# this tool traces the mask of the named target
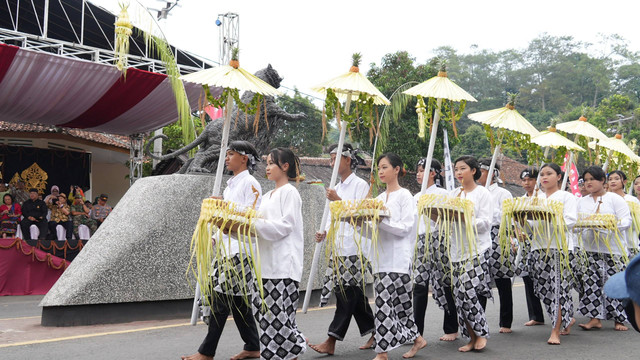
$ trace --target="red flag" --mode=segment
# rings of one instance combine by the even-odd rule
[[[204,108],[205,112],[208,114],[211,119],[211,120],[215,120],[223,116],[223,110],[222,108],[214,107],[213,105],[209,105]]]
[[[569,182],[571,191],[575,196],[580,197],[582,196],[579,189],[578,184],[578,179],[579,177],[577,169],[575,163],[572,162],[571,165],[569,175]],[[566,171],[566,165],[569,160],[569,156],[568,152],[565,156],[565,162],[562,167],[561,166],[562,171]]]

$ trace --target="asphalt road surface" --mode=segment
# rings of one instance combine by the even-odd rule
[[[40,327],[40,310],[37,306],[42,296],[26,296],[22,297],[0,297],[0,360],[27,359],[68,360],[83,359],[176,359],[196,351],[206,332],[206,326],[202,323],[191,327],[186,319],[167,321],[151,321],[122,324],[58,328]],[[442,333],[442,311],[436,307],[431,298],[427,312],[426,327],[424,336],[429,345],[416,355],[416,359],[590,359],[606,360],[639,359],[638,348],[640,334],[632,330],[625,332],[613,331],[613,321],[605,321],[601,330],[584,331],[575,325],[571,335],[562,337],[562,346],[553,346],[545,344],[550,332],[549,319],[544,326],[526,327],[522,324],[528,320],[522,283],[518,280],[514,286],[514,321],[512,334],[498,334],[498,307],[497,292],[495,303],[489,302],[487,310],[491,333],[487,347],[483,352],[459,353],[456,349],[466,343],[460,339],[451,343],[437,340]],[[310,309],[307,314],[297,313],[298,326],[313,344],[325,340],[327,327],[333,316],[334,307]],[[359,336],[356,325],[353,320],[345,341],[338,343],[334,359],[372,359],[375,355],[372,350],[357,350],[367,339]],[[242,342],[232,320],[228,320],[215,359],[227,359],[242,349]],[[409,344],[389,352],[389,359],[401,359],[401,355],[410,348]],[[318,359],[327,357],[308,349],[301,359]],[[585,318],[577,317],[577,322],[584,322]]]

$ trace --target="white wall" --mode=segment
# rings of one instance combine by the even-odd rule
[[[106,193],[109,197],[108,204],[113,207],[124,195],[129,188],[129,179],[125,177],[129,174],[129,170],[124,164],[112,163],[103,163],[92,161],[91,186],[91,201],[102,193]]]

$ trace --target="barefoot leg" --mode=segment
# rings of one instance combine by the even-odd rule
[[[211,356],[206,356],[198,352],[198,353],[193,354],[188,356],[183,356],[182,355],[181,360],[213,360],[213,357]]]
[[[487,342],[487,338],[483,337],[478,337],[475,344],[474,345],[474,350],[479,351],[483,350],[486,346]]]
[[[615,327],[613,328],[617,331],[626,331],[629,329],[624,324],[619,322],[615,322]]]
[[[461,352],[468,352],[474,349],[475,345],[476,342],[478,337],[477,336],[468,322],[466,322],[466,324],[467,330],[470,335],[471,338],[468,344],[457,349]]]
[[[570,335],[571,329],[571,328],[575,323],[576,322],[575,318],[572,318],[570,322],[566,328],[560,331],[560,335]]]
[[[523,325],[528,326],[543,325],[544,323],[545,322],[534,321],[536,320],[531,320],[527,322]]]
[[[580,327],[585,330],[598,329],[600,329],[602,326],[601,322],[599,319],[595,318],[591,318],[591,319],[588,323],[584,324],[579,324]]]
[[[558,309],[558,315],[557,317],[555,326],[552,330],[550,337],[547,342],[548,344],[553,345],[560,345],[560,329],[562,325],[562,319],[561,306],[559,306]]]
[[[512,330],[510,328],[502,327],[499,329],[499,333],[512,333]]]
[[[387,352],[382,352],[384,353],[378,353],[374,359],[372,360],[388,360],[388,357]]]
[[[371,336],[367,342],[363,345],[359,347],[360,350],[364,350],[373,348],[374,346],[374,339],[375,341],[374,335],[371,335]]]
[[[260,351],[252,351],[242,350],[241,352],[237,354],[230,358],[230,360],[255,359],[260,357]]]
[[[445,334],[438,339],[441,341],[453,341],[457,340],[458,336],[458,333],[456,332],[457,333]]]
[[[413,345],[411,349],[403,355],[403,358],[411,358],[415,356],[418,351],[427,346],[427,342],[423,337],[419,335],[415,340]]]
[[[315,345],[309,344],[309,347],[319,353],[333,355],[335,350],[336,338],[329,336],[323,343]]]

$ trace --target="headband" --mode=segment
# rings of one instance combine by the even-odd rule
[[[255,156],[251,153],[247,153],[246,151],[242,150],[235,149],[232,147],[228,147],[228,150],[230,150],[242,155],[247,156],[248,158],[247,168],[253,172],[255,169],[256,165],[260,160]]]
[[[494,171],[493,176],[497,183],[502,184],[503,182],[500,178],[500,170],[496,167],[494,167]],[[488,166],[483,164],[479,166],[482,169],[488,171],[490,170],[490,166]],[[521,177],[522,179],[522,176]]]

